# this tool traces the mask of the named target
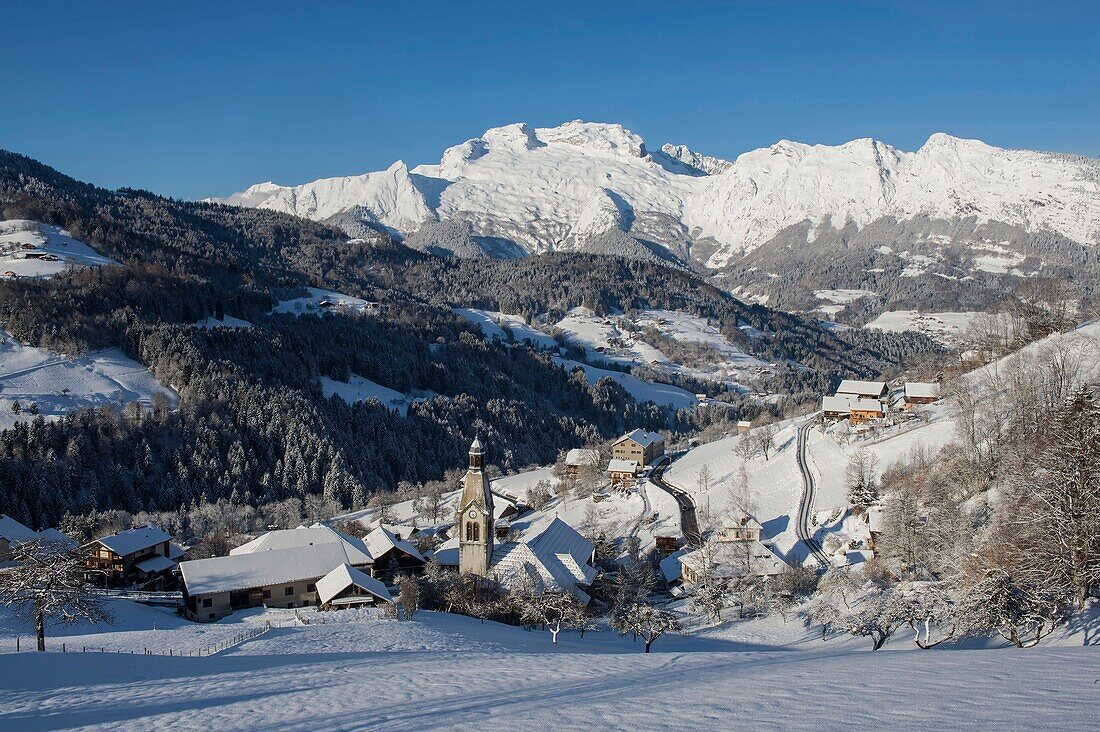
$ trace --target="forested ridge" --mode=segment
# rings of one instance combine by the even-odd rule
[[[278,213],[167,199],[144,191],[109,191],[73,180],[24,156],[0,151],[0,219],[28,218],[60,226],[125,266],[72,271],[48,280],[0,281],[0,324],[23,342],[71,353],[117,345],[145,364],[183,398],[179,410],[88,410],[48,424],[39,419],[0,434],[0,510],[32,526],[55,525],[63,514],[107,509],[158,510],[219,498],[265,503],[319,492],[347,506],[360,504],[379,487],[439,478],[445,469],[461,464],[466,444],[478,432],[492,445],[490,459],[505,470],[551,461],[560,449],[611,436],[627,427],[674,428],[711,417],[675,414],[651,405],[638,405],[610,379],[595,384],[555,367],[547,355],[483,341],[477,328],[453,315],[449,305],[481,306],[529,315],[587,305],[596,309],[658,307],[682,309],[716,319],[726,334],[768,357],[797,360],[813,370],[792,370],[792,379],[821,384],[848,374],[867,375],[891,368],[928,343],[897,337],[862,342],[841,340],[808,320],[740,302],[684,272],[645,262],[595,255],[551,255],[512,261],[443,259],[409,249],[382,235],[358,241],[322,225]],[[298,295],[307,284],[386,302],[382,315],[268,316],[277,300]],[[320,376],[346,380],[352,372],[401,391],[417,390],[436,395],[398,416],[374,401],[350,405],[321,393]],[[192,323],[221,311],[254,322],[252,329],[198,329]],[[768,335],[764,347],[748,343],[737,325],[749,324]]]

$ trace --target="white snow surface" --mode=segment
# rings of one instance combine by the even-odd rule
[[[699,401],[694,394],[678,387],[666,384],[646,381],[623,372],[599,368],[588,364],[555,356],[554,361],[570,371],[581,367],[591,385],[603,377],[610,378],[617,382],[638,402],[651,401],[656,404],[681,409],[697,405]]]
[[[164,393],[172,406],[178,403],[178,396],[169,388],[160,384],[149,370],[116,347],[79,357],[68,357],[46,349],[23,345],[6,333],[0,332],[0,429],[7,429],[17,423],[34,420],[28,409],[33,402],[46,420],[56,419],[62,415],[83,408],[108,406],[118,409],[135,400],[149,409],[155,394]],[[23,413],[12,413],[13,402],[19,402]]]
[[[1100,671],[1100,655],[1068,638],[1024,651],[979,646],[923,652],[901,637],[874,653],[852,639],[819,641],[816,630],[774,618],[728,623],[687,636],[671,635],[659,639],[648,656],[637,643],[604,629],[580,636],[566,631],[553,646],[548,633],[422,610],[410,621],[381,620],[375,610],[298,611],[315,623],[277,627],[210,657],[143,655],[144,648],[210,644],[271,621],[277,626],[293,619],[294,611],[248,612],[208,625],[189,624],[168,614],[118,601],[112,604],[125,623],[101,633],[68,637],[68,653],[0,653],[0,726],[11,730],[100,729],[159,730],[201,725],[214,729],[423,730],[469,728],[528,730],[714,728],[775,729],[1088,729],[1095,725],[1095,703],[1089,692]],[[97,641],[137,653],[72,652]]]
[[[338,292],[309,287],[307,296],[279,302],[271,313],[312,314],[320,314],[328,311],[328,308],[322,307],[321,302],[329,302],[333,310],[341,309],[350,312],[362,313],[368,309],[368,302],[363,299]]]
[[[97,253],[93,248],[73,238],[68,231],[59,227],[28,220],[0,220],[0,274],[11,271],[18,277],[50,277],[65,271],[71,266],[84,267],[101,266],[119,263]],[[27,253],[40,254],[56,257],[57,261],[51,261],[26,257]]]
[[[956,345],[969,324],[979,313],[970,311],[964,312],[936,312],[924,313],[914,310],[885,311],[864,327],[891,332],[914,331],[923,333],[935,341],[948,346]]]
[[[518,123],[488,130],[482,135],[445,150],[439,163],[409,169],[400,161],[384,171],[287,187],[264,183],[220,200],[322,219],[353,208],[365,212],[368,218],[398,232],[410,233],[426,220],[455,218],[470,221],[474,234],[507,237],[533,253],[572,247],[611,227],[629,229],[633,222],[656,216],[679,221],[698,238],[712,237],[718,245],[706,264],[717,267],[770,240],[782,229],[801,222],[860,227],[882,217],[997,220],[1033,231],[1052,230],[1084,244],[1100,244],[1100,162],[1084,157],[999,148],[937,132],[917,152],[906,152],[867,137],[831,147],[786,141],[742,154],[732,164],[672,146],[651,155],[642,138],[619,125],[578,121],[539,129]],[[683,163],[710,168],[714,175],[701,175]]]
[[[552,349],[557,347],[557,343],[551,335],[525,322],[522,317],[505,313],[471,308],[453,308],[456,314],[478,325],[485,337],[490,340],[524,342],[540,348]],[[511,332],[511,339],[505,329]]]
[[[350,377],[348,382],[343,382],[326,377],[321,377],[321,383],[325,397],[336,395],[349,404],[359,401],[374,399],[379,401],[389,409],[399,411],[403,416],[407,416],[409,406],[424,397],[415,397],[405,394],[353,373]]]

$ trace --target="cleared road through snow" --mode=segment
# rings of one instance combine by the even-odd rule
[[[688,493],[667,483],[663,478],[664,471],[672,461],[668,455],[661,457],[653,466],[651,470],[650,479],[656,486],[668,493],[677,501],[680,511],[681,532],[687,541],[694,542],[700,537],[694,501]]]
[[[796,531],[799,539],[806,544],[811,554],[824,566],[828,566],[828,557],[809,529],[809,517],[812,512],[815,489],[814,479],[808,463],[807,446],[809,432],[815,423],[816,415],[812,415],[804,424],[799,427],[797,434],[797,447],[796,456],[803,483],[803,491],[797,512]]]

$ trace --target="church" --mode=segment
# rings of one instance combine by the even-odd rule
[[[561,589],[574,595],[585,605],[591,599],[584,589],[592,584],[597,572],[593,566],[595,546],[559,517],[529,512],[512,520],[510,526],[512,539],[498,540],[495,535],[494,498],[490,480],[484,470],[485,449],[480,439],[475,439],[470,447],[468,468],[457,505],[455,534],[435,552],[434,557],[441,565],[454,566],[461,572],[494,579],[507,589],[531,584],[537,589]]]

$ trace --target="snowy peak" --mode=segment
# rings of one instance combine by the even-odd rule
[[[811,242],[821,226],[861,228],[881,218],[997,221],[1032,231],[1052,231],[1084,244],[1100,244],[1100,162],[1086,158],[1001,148],[936,132],[915,152],[906,152],[880,141],[863,137],[838,145],[814,145],[785,140],[738,156],[734,161],[707,156],[682,145],[666,145],[651,155],[641,137],[618,124],[575,121],[539,129],[520,122],[486,130],[482,135],[447,149],[438,163],[409,170],[400,160],[385,171],[288,187],[263,182],[223,201],[229,203],[270,208],[323,221],[339,214],[408,236],[427,222],[455,220],[472,236],[508,242],[509,252],[584,249],[586,238],[610,230],[624,231],[686,257],[689,250],[709,267],[721,267],[771,240],[786,228],[809,221]]]
[[[674,159],[693,169],[709,175],[713,175],[721,173],[732,167],[733,163],[723,159],[701,154],[689,148],[685,145],[674,145],[666,143],[661,148],[662,152]]]

